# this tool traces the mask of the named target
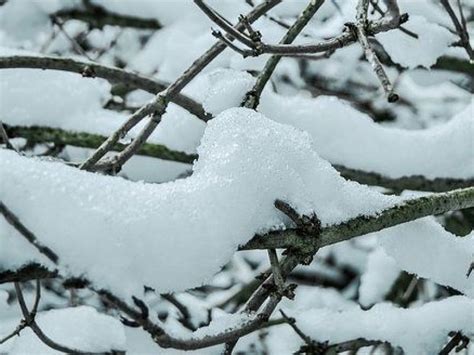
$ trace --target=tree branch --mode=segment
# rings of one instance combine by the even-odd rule
[[[471,61],[474,61],[474,51],[470,44],[469,33],[468,34],[466,23],[460,2],[458,2],[460,15],[461,19],[461,23],[459,20],[451,6],[448,0],[439,0],[447,12],[451,19],[458,35],[459,35],[461,44],[465,49]]]
[[[94,152],[92,156],[83,163],[80,168],[84,170],[90,170],[114,145],[124,135],[147,115],[152,115],[152,117],[133,142],[114,158],[107,163],[117,171],[140,147],[154,130],[161,120],[161,117],[165,111],[170,100],[174,97],[196,76],[215,58],[227,47],[220,40],[203,55],[199,58],[172,84],[163,92],[157,95],[152,102],[144,106],[129,117],[127,121],[113,134]],[[279,3],[282,0],[266,0],[252,10],[246,17],[249,22],[253,22]],[[241,20],[236,26],[238,30],[243,28],[243,24]]]
[[[88,23],[93,28],[102,29],[105,25],[125,27],[131,27],[141,29],[157,30],[162,28],[162,26],[158,20],[151,18],[148,19],[129,15],[125,15],[109,11],[103,7],[95,4],[89,3],[84,10],[76,8],[72,9],[61,10],[53,14],[52,16],[61,18],[61,19],[66,21],[72,19],[82,21]]]
[[[244,100],[242,106],[249,108],[256,109],[259,103],[261,94],[266,84],[269,80],[275,69],[282,57],[273,55],[266,63],[262,71],[258,76],[253,88],[248,92],[247,92]],[[299,16],[280,41],[280,44],[291,44],[301,32],[318,10],[324,2],[324,0],[317,0],[315,1],[311,1]]]
[[[98,148],[107,138],[100,135],[81,132],[71,132],[55,128],[32,126],[33,127],[13,126],[5,126],[7,133],[13,138],[25,138],[29,142],[33,144],[44,143],[53,143],[59,145],[68,145],[85,148]],[[166,160],[192,164],[197,157],[196,155],[186,153],[178,151],[172,150],[163,145],[150,143],[145,143],[137,152],[139,155],[152,157]],[[116,151],[124,150],[125,144],[117,143],[111,148]]]
[[[169,83],[157,80],[150,79],[142,75],[118,68],[104,65],[88,61],[81,61],[76,59],[47,56],[12,55],[14,56],[0,56],[0,69],[25,68],[56,70],[71,72],[80,74],[85,77],[100,78],[104,79],[112,83],[123,83],[130,87],[143,90],[153,94],[156,94],[166,89],[169,85]],[[182,94],[177,94],[170,101],[185,109],[205,122],[212,118],[212,114],[206,113],[201,104]]]
[[[355,32],[355,34],[364,51],[365,57],[370,64],[381,84],[387,98],[388,102],[396,102],[400,97],[393,91],[393,87],[377,55],[373,49],[367,37],[367,28],[368,24],[367,15],[369,0],[359,0],[357,7],[356,25],[348,24],[350,29]]]
[[[474,206],[474,187],[464,188],[444,193],[439,193],[421,197],[406,201],[401,204],[385,210],[374,216],[360,216],[339,224],[323,227],[318,235],[315,234],[311,237],[302,238],[294,229],[270,232],[264,235],[257,235],[246,244],[240,247],[240,250],[277,248],[295,248],[303,250],[309,250],[333,244],[359,236],[374,232],[400,224],[408,222],[431,215],[439,214],[454,210],[469,208]]]

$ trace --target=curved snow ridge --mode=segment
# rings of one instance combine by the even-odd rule
[[[125,297],[141,292],[143,285],[151,286],[159,292],[179,291],[204,284],[226,263],[239,245],[245,243],[257,232],[263,232],[288,221],[272,206],[276,198],[287,200],[302,213],[316,212],[323,224],[333,224],[361,215],[373,215],[400,202],[399,198],[383,195],[364,186],[346,180],[313,150],[310,135],[289,126],[277,123],[254,111],[243,108],[233,108],[224,112],[210,122],[198,150],[201,158],[195,163],[193,175],[185,179],[158,185],[132,182],[119,178],[85,172],[54,162],[22,157],[11,151],[0,150],[0,198],[43,242],[57,252],[65,269],[76,275],[84,274],[99,287],[107,288]],[[1,225],[0,243],[5,244],[19,236]],[[402,231],[413,237],[419,230],[407,224]],[[421,250],[437,247],[427,242]]]
[[[431,302],[420,306],[407,309],[399,308],[387,303],[378,304],[366,311],[357,306],[345,310],[314,309],[306,310],[298,315],[289,314],[296,318],[297,325],[302,331],[313,339],[321,342],[328,341],[336,343],[362,338],[369,340],[388,341],[392,346],[401,346],[407,355],[425,355],[438,353],[448,341],[448,334],[452,331],[460,330],[465,334],[472,334],[474,330],[473,316],[474,312],[474,300],[461,296],[454,296],[443,300]]]
[[[258,110],[269,118],[278,122],[290,125],[309,133],[313,139],[314,148],[320,156],[334,164],[339,164],[347,167],[381,174],[393,178],[407,176],[420,175],[430,178],[474,178],[474,140],[472,139],[474,131],[474,103],[469,105],[446,124],[423,130],[408,130],[385,127],[376,123],[367,115],[357,110],[338,98],[323,96],[315,98],[299,95],[289,97],[280,95],[269,90],[265,90]],[[203,104],[207,111],[218,115],[225,107],[239,106],[247,91],[256,80],[248,73],[230,70],[219,70],[209,74],[209,88]],[[231,94],[222,99],[218,96],[224,91]]]

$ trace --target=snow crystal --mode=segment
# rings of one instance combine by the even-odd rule
[[[369,340],[389,341],[393,346],[401,346],[407,355],[436,354],[448,340],[447,334],[454,330],[462,330],[465,334],[474,333],[474,301],[462,296],[455,296],[439,301],[431,302],[418,307],[407,309],[401,309],[385,303],[376,305],[368,311],[364,311],[356,306],[351,309],[340,311],[325,309],[318,309],[306,310],[298,315],[289,314],[295,317],[299,328],[307,335],[318,341],[328,341],[335,343],[362,338]]]
[[[446,52],[450,44],[458,38],[445,28],[435,23],[428,22],[424,17],[418,16],[411,16],[408,22],[403,26],[414,33],[417,34],[418,38],[414,38],[400,31],[390,31],[380,33],[376,36],[393,61],[405,67],[412,68],[419,66],[423,66],[428,68],[435,64],[438,58]]]
[[[91,352],[107,352],[111,350],[125,350],[126,340],[123,325],[117,320],[109,316],[97,312],[94,308],[86,306],[78,306],[80,307],[52,310],[38,313],[36,320],[39,326],[48,337],[62,345],[84,351]],[[7,344],[10,348],[8,354],[59,354],[61,353],[44,344],[33,332],[29,327],[21,332],[21,336],[12,338]]]

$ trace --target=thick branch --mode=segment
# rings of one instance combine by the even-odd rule
[[[431,215],[439,214],[454,210],[469,208],[474,206],[474,187],[460,189],[449,192],[434,194],[406,201],[401,204],[383,211],[377,215],[373,216],[360,216],[339,224],[323,227],[320,233],[321,234],[303,238],[293,229],[271,232],[264,235],[257,235],[245,245],[240,248],[242,250],[257,249],[280,248],[288,248],[290,247],[305,250],[309,250],[333,244],[359,236],[374,232],[400,224],[408,222]]]
[[[365,185],[379,186],[398,191],[405,190],[410,190],[440,192],[449,191],[460,188],[474,186],[474,179],[440,178],[429,179],[420,175],[407,176],[398,178],[392,178],[373,172],[366,172],[361,170],[349,168],[342,165],[334,165],[334,168],[340,172],[342,176],[349,180],[353,180]],[[106,137],[94,134],[81,132],[72,132],[55,128],[32,126],[34,127],[10,126],[5,125],[6,131],[11,138],[23,138],[34,144],[41,143],[53,143],[57,145],[69,145],[78,147],[95,149],[106,140]],[[147,156],[167,160],[191,164],[199,157],[196,155],[172,150],[163,145],[152,143],[146,143],[138,150],[137,155]],[[125,145],[118,143],[112,149],[118,151],[124,150]]]

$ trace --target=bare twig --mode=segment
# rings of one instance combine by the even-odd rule
[[[355,32],[358,40],[364,50],[365,56],[367,60],[371,65],[381,84],[387,98],[388,102],[396,102],[400,97],[394,92],[393,87],[380,61],[372,47],[367,37],[367,27],[368,23],[367,20],[368,0],[359,0],[357,8],[356,23],[355,25],[349,24],[349,29]]]
[[[36,322],[35,318],[40,296],[40,285],[37,281],[36,296],[35,303],[32,311],[30,312],[27,307],[19,282],[14,282],[17,298],[24,318],[23,322],[27,325],[26,326],[30,327],[39,339],[46,345],[55,350],[66,353],[73,354],[90,354],[90,352],[86,352],[80,351],[76,349],[70,348],[60,344],[54,341],[47,336],[43,332]]]
[[[10,141],[4,126],[2,121],[0,121],[0,136],[2,139],[2,140],[6,146],[6,148],[12,150],[16,151],[15,147],[12,145]]]
[[[456,332],[452,332],[448,335],[452,336],[452,337],[448,343],[443,347],[439,353],[439,355],[449,355],[454,348],[456,353],[460,352],[462,349],[466,348],[470,341],[470,339],[464,335],[459,331]]]
[[[283,277],[281,272],[277,254],[275,249],[268,249],[268,254],[272,270],[274,277],[275,283],[279,292],[283,294],[285,289],[285,281]]]
[[[293,318],[287,316],[285,312],[281,309],[279,310],[282,316],[285,320],[293,329],[296,333],[306,344],[306,345],[311,347],[316,345],[318,343],[317,342],[313,340],[302,331],[301,330],[296,324],[296,320]]]
[[[59,31],[65,36],[67,40],[71,43],[72,47],[77,54],[85,56],[88,60],[91,60],[87,53],[82,47],[76,40],[75,38],[71,37],[65,29],[64,30],[63,22],[60,18],[52,16],[51,19],[53,23],[54,24],[58,27]]]
[[[465,49],[471,61],[474,61],[474,51],[470,44],[469,34],[467,30],[466,20],[465,19],[460,1],[458,1],[459,13],[460,13],[461,21],[459,20],[449,2],[449,0],[439,0],[447,12],[451,19],[458,35],[459,35],[461,44]]]
[[[152,117],[133,142],[128,146],[119,154],[107,163],[115,170],[118,170],[140,147],[154,130],[161,120],[161,117],[165,111],[170,100],[174,97],[197,75],[216,57],[226,48],[225,44],[220,41],[207,51],[204,55],[199,58],[172,84],[163,92],[157,95],[152,102],[144,106],[129,117],[127,121],[113,134],[81,165],[81,169],[89,170],[95,164],[114,146],[117,141],[139,122],[148,115],[152,115]],[[247,16],[248,22],[253,22],[273,7],[277,5],[281,0],[267,0],[253,9]],[[242,29],[243,25],[240,21],[236,26],[237,30]]]
[[[242,32],[235,28],[229,21],[222,17],[222,16],[212,9],[201,0],[194,0],[194,3],[202,10],[204,14],[210,18],[210,20],[220,27],[229,35],[234,39],[250,47],[254,47],[254,43],[251,38],[250,38]]]
[[[36,237],[19,219],[1,200],[0,203],[0,212],[8,223],[14,227],[20,234],[42,254],[52,261],[53,263],[57,263],[58,259],[57,254],[53,252],[50,248],[42,244]]]
[[[280,56],[272,56],[266,63],[264,68],[258,76],[253,88],[247,93],[242,104],[244,107],[256,109],[259,103],[261,94],[266,84],[269,80],[281,58]],[[284,36],[280,41],[280,44],[288,45],[292,43],[301,32],[322,5],[325,0],[317,0],[310,2]],[[260,47],[261,42],[257,43]]]
[[[67,71],[80,74],[86,77],[97,77],[105,79],[113,83],[122,83],[133,88],[141,89],[150,93],[156,94],[166,89],[170,84],[166,82],[152,79],[120,68],[108,66],[89,61],[81,61],[76,59],[47,56],[14,55],[12,56],[0,56],[0,69],[19,68],[32,68]],[[213,117],[203,109],[202,105],[189,97],[182,94],[177,94],[170,101],[182,107],[202,120],[206,122]]]

